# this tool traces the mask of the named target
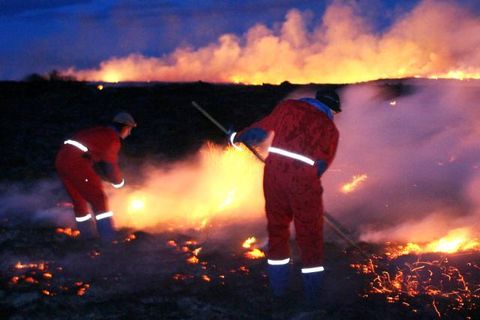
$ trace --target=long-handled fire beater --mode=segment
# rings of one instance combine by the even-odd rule
[[[361,248],[341,229],[346,230],[336,219],[326,212],[324,212],[323,216],[326,224],[331,227],[333,231],[348,243],[352,246],[356,248],[365,258],[369,258],[369,255]],[[196,102],[192,100],[192,105],[208,119],[219,128],[222,132],[228,136],[231,133],[206,111]],[[265,160],[254,147],[251,146],[247,143],[243,143],[257,158],[259,160],[264,163]]]

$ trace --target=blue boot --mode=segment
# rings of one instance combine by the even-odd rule
[[[115,240],[115,236],[116,234],[115,230],[113,226],[113,221],[111,217],[107,217],[99,220],[97,220],[97,229],[99,234],[102,241],[109,242]]]
[[[321,292],[323,284],[324,278],[324,271],[318,271],[316,272],[306,273],[302,273],[302,277],[305,297],[307,304],[312,307],[318,307],[320,302]]]
[[[272,292],[275,297],[282,297],[286,296],[289,287],[290,269],[290,265],[288,262],[287,264],[277,265],[268,264],[267,271],[270,285]]]
[[[80,232],[80,234],[79,238],[83,240],[91,240],[99,237],[98,236],[98,235],[94,220],[93,222],[93,219],[88,219],[90,220],[79,222],[77,220],[77,228]]]

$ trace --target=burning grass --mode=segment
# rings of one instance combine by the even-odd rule
[[[0,293],[3,297],[1,305],[7,316],[15,315],[21,318],[35,312],[45,319],[68,316],[63,306],[67,305],[70,313],[87,311],[89,317],[102,318],[114,309],[118,316],[126,315],[133,309],[137,316],[153,317],[160,312],[166,317],[178,319],[195,317],[202,309],[206,319],[219,316],[230,319],[262,319],[276,316],[286,318],[299,316],[305,312],[302,306],[302,289],[299,273],[294,273],[292,280],[293,297],[290,304],[280,311],[274,309],[267,284],[263,248],[254,235],[242,238],[206,239],[199,232],[150,234],[125,230],[119,240],[107,246],[96,243],[83,243],[77,238],[51,230],[46,234],[44,229],[21,234],[17,231],[4,229],[6,233],[15,232],[16,245],[1,253],[2,262]],[[382,309],[402,316],[398,319],[439,318],[456,318],[473,319],[478,309],[480,289],[480,254],[472,250],[455,254],[442,253],[400,254],[400,247],[390,244],[367,249],[379,251],[366,260],[354,251],[346,252],[335,244],[327,243],[326,249],[327,267],[325,292],[329,292],[322,305],[323,314],[327,314],[329,319],[344,319],[348,317],[379,317]],[[33,246],[39,249],[29,258],[13,259],[24,250]],[[294,250],[293,269],[299,271],[300,266],[297,254]],[[102,308],[94,307],[102,300]],[[31,243],[43,238],[44,242]]]
[[[398,245],[386,244],[383,254],[373,254],[366,263],[354,263],[350,265],[359,274],[363,275],[367,280],[363,295],[365,299],[383,298],[387,303],[403,305],[414,314],[422,314],[426,312],[433,315],[437,318],[448,318],[459,315],[465,319],[475,319],[474,314],[478,314],[478,308],[480,301],[480,279],[479,275],[480,255],[477,240],[460,241],[458,232],[454,230],[447,237],[423,245],[410,243],[405,245]],[[462,247],[461,243],[466,243]]]

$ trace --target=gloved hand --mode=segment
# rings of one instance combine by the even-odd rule
[[[317,170],[317,177],[321,177],[326,170],[327,170],[328,166],[326,161],[324,160],[318,160],[316,161],[315,162],[315,166]]]

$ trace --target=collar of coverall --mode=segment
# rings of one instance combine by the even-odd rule
[[[333,120],[333,112],[330,108],[320,101],[313,98],[303,98],[299,100],[307,103],[313,106],[317,109],[325,113],[330,120]]]

